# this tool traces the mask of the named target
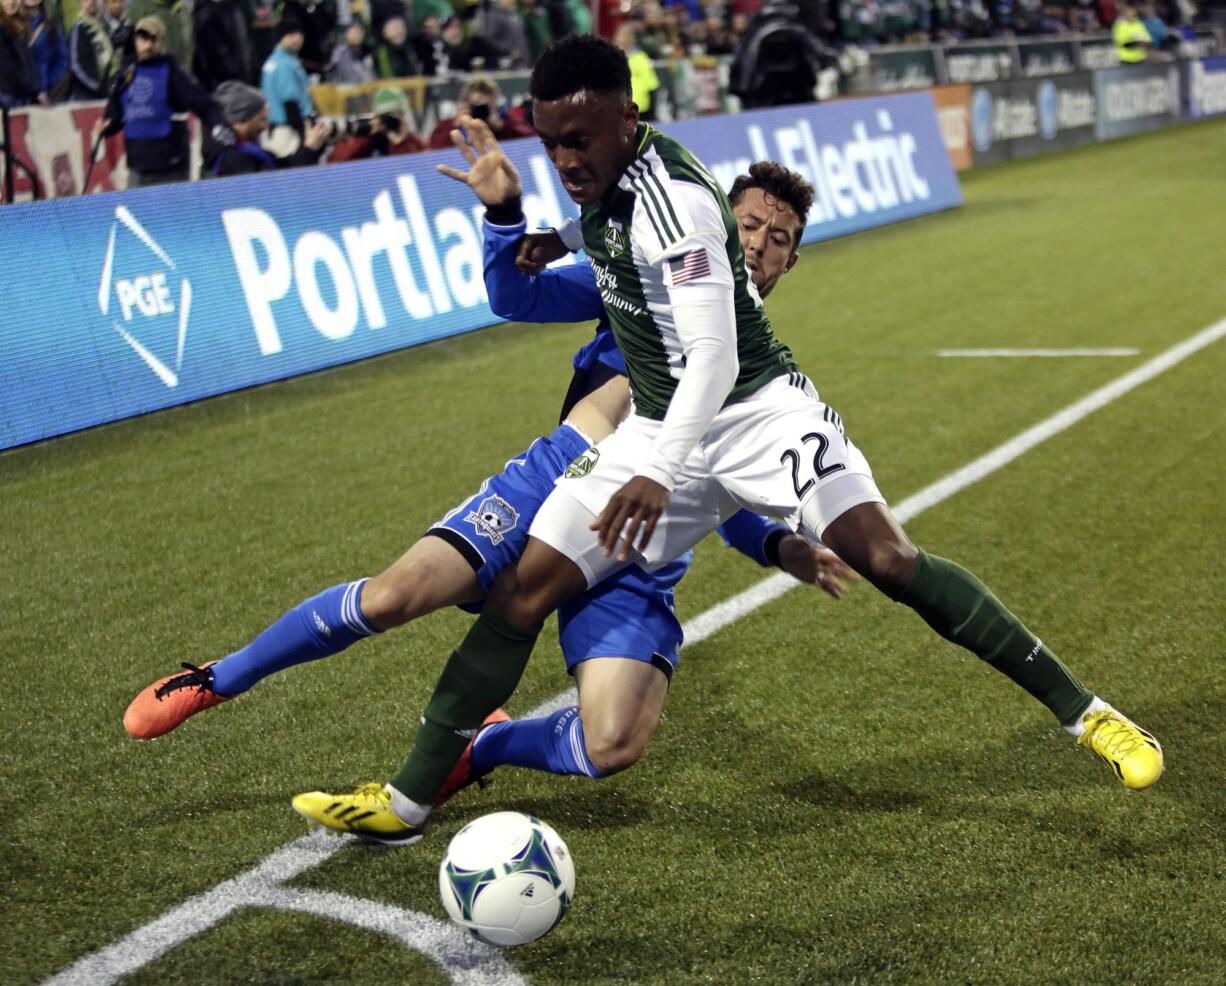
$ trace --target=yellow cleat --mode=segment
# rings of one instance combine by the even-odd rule
[[[1144,789],[1157,781],[1165,769],[1162,748],[1155,737],[1111,707],[1107,707],[1085,713],[1082,722],[1085,731],[1076,742],[1090,750],[1109,764],[1117,777],[1126,787],[1136,790]]]
[[[316,791],[300,794],[293,798],[292,806],[312,827],[353,834],[365,841],[394,846],[404,846],[414,844],[422,838],[424,828],[406,823],[392,809],[390,795],[382,784],[369,783],[358,787],[352,794],[332,794]]]

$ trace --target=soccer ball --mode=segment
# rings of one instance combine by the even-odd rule
[[[500,947],[522,945],[546,935],[561,919],[569,907],[575,891],[575,871],[570,852],[554,829],[537,818],[510,811],[488,814],[466,825],[453,837],[439,869],[440,896],[449,917],[482,941]]]

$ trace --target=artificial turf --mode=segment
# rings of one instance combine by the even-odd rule
[[[346,847],[293,883],[443,917],[434,875],[447,838],[476,813],[511,808],[541,815],[566,837],[578,864],[574,909],[548,938],[504,955],[529,983],[1220,983],[1226,946],[1223,535],[1226,344],[1218,342],[912,521],[914,540],[975,570],[1083,679],[1164,741],[1168,773],[1150,792],[1128,793],[1024,694],[863,585],[840,604],[798,588],[685,652],[660,728],[643,763],[602,783],[503,769],[488,792],[466,792],[441,812],[423,844],[393,853]],[[276,678],[153,744],[134,743],[120,726],[125,704],[149,679],[240,646],[289,606],[327,585],[382,569],[443,513],[555,419],[571,355],[589,329],[505,326],[1,454],[5,630],[0,646],[5,914],[0,930],[5,982],[36,982],[256,863],[304,831],[287,804],[292,793],[387,777],[400,761],[440,664],[469,621],[450,611]],[[1226,123],[1214,122],[963,175],[966,205],[957,211],[809,248],[767,303],[776,327],[869,458],[885,495],[898,501],[1226,314],[1222,243]],[[248,908],[138,971],[135,982],[447,982],[444,971],[396,941],[317,917]],[[762,578],[763,572],[709,538],[678,594],[686,618]],[[1133,346],[1131,358],[939,359],[938,347]],[[557,645],[547,631],[510,711],[530,709],[566,686]]]

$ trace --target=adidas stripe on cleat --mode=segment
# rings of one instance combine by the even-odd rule
[[[384,786],[376,782],[363,785],[350,794],[332,794],[316,791],[300,794],[292,799],[292,807],[313,827],[343,833],[350,833],[365,841],[392,846],[407,846],[420,841],[424,827],[411,825],[398,818],[391,806],[391,798]]]
[[[231,699],[212,691],[213,673],[210,669],[212,662],[201,667],[184,662],[181,667],[185,670],[158,680],[145,688],[131,702],[124,715],[124,727],[136,739],[147,740],[159,737],[171,731],[193,715]]]
[[[1126,787],[1136,790],[1144,789],[1158,780],[1164,769],[1164,759],[1161,747],[1155,737],[1110,706],[1093,711],[1088,711],[1080,721],[1085,730],[1076,742],[1089,749],[1109,765],[1116,776]]]

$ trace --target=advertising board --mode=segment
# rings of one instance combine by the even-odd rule
[[[0,244],[8,261],[0,271],[0,448],[477,329],[495,321],[486,302],[482,273],[481,209],[467,188],[436,173],[435,164],[459,160],[454,150],[7,206],[0,215]],[[704,160],[724,187],[754,159],[771,158],[804,173],[817,190],[805,243],[959,205],[961,193],[941,137],[931,96],[917,93],[684,121],[667,128]],[[539,143],[529,138],[506,146],[523,179],[529,226],[556,225],[576,214]]]
[[[938,86],[931,91],[936,108],[943,138],[952,163],[959,172],[972,167],[970,108],[971,86]]]
[[[1181,106],[1180,67],[1173,63],[1160,64],[1128,66],[1102,70],[1094,74],[1097,120],[1097,140],[1107,140],[1164,126],[1179,119]]]
[[[1186,63],[1185,68],[1186,75],[1187,115],[1192,118],[1201,118],[1226,113],[1226,56],[1216,56]]]
[[[1016,75],[1014,57],[1017,45],[993,45],[975,44],[971,45],[954,45],[945,49],[945,60],[947,81],[952,84],[987,82],[1011,79]]]
[[[1031,156],[1091,142],[1095,139],[1096,97],[1092,73],[1071,73],[1066,75],[1043,79],[1021,79],[972,87],[970,101],[971,138],[975,165]]]

